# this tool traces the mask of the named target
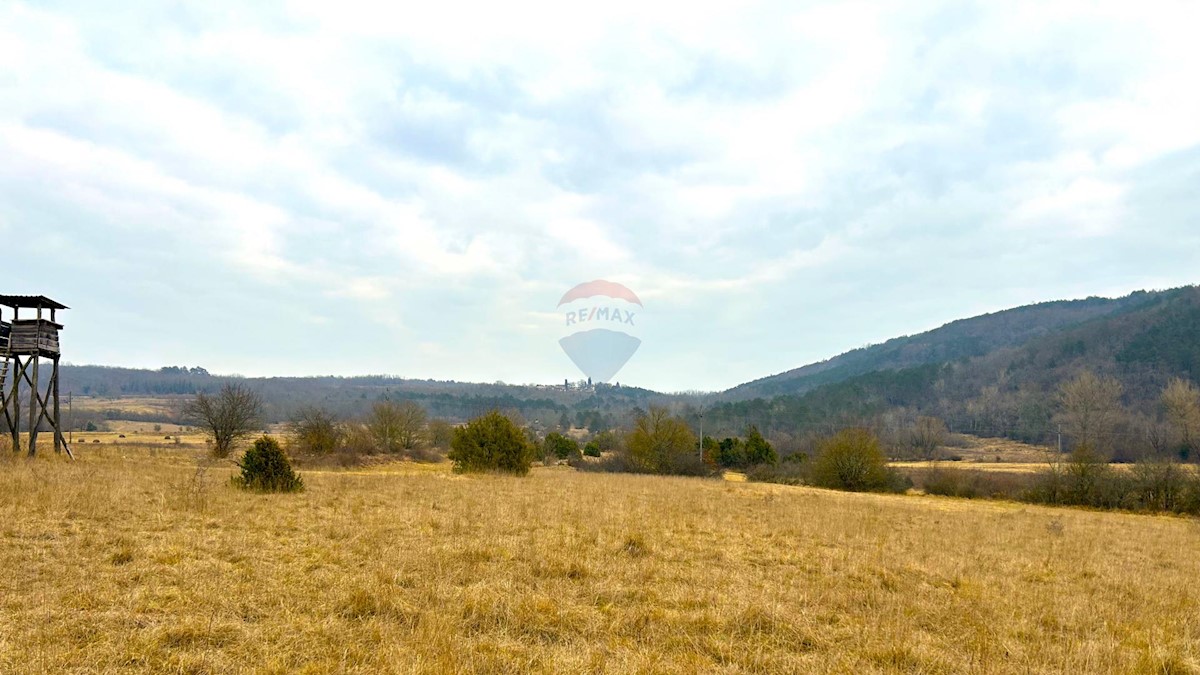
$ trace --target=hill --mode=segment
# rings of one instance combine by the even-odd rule
[[[883,370],[896,370],[934,363],[942,363],[983,356],[1000,349],[1020,346],[1032,340],[1059,332],[1099,318],[1136,310],[1183,293],[1190,289],[1178,289],[1164,292],[1139,292],[1117,299],[1093,297],[1087,299],[1046,302],[956,321],[931,331],[912,336],[897,337],[881,344],[853,350],[827,360],[742,384],[723,393],[722,399],[734,400],[803,393],[824,385],[843,381],[862,374]]]
[[[725,393],[731,399],[717,405],[708,415],[717,427],[735,429],[748,423],[790,433],[867,421],[883,426],[903,426],[922,414],[940,417],[955,431],[1044,443],[1058,440],[1058,387],[1084,370],[1115,379],[1122,385],[1120,420],[1107,431],[1112,445],[1128,447],[1153,441],[1163,423],[1160,407],[1162,389],[1172,377],[1200,381],[1200,288],[1187,287],[1163,292],[1141,292],[1116,300],[1097,299],[1037,305],[953,323],[938,330],[850,353],[821,364],[750,383]],[[745,398],[755,392],[766,392],[755,399]]]

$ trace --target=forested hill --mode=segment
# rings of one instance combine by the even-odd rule
[[[286,421],[299,407],[316,405],[342,415],[359,415],[373,403],[383,398],[419,401],[432,415],[453,419],[464,419],[494,409],[517,413],[529,420],[559,421],[565,413],[576,425],[603,428],[623,422],[629,412],[671,398],[649,390],[625,385],[519,385],[407,379],[387,376],[245,378],[210,374],[203,368],[171,367],[152,370],[86,365],[63,365],[61,391],[78,395],[104,398],[133,397],[189,397],[200,391],[214,392],[227,382],[243,382],[262,395],[270,421]]]
[[[1138,292],[1126,297],[1115,299],[1093,297],[1082,300],[1046,302],[956,321],[926,333],[896,338],[881,344],[857,349],[827,360],[737,386],[723,393],[721,399],[728,400],[766,398],[783,394],[799,394],[874,371],[895,370],[985,356],[1001,349],[1021,346],[1041,337],[1050,336],[1091,321],[1148,307],[1188,293],[1192,288],[1155,292]]]
[[[1144,442],[1164,420],[1161,403],[1164,388],[1173,377],[1200,383],[1200,288],[1189,287],[1162,292],[1140,293],[1118,300],[1088,300],[1077,303],[1050,303],[952,324],[929,334],[898,340],[850,355],[837,366],[845,368],[836,381],[813,387],[811,377],[830,373],[834,369],[811,370],[797,382],[782,378],[773,381],[776,392],[786,386],[799,393],[720,403],[705,414],[714,426],[733,428],[749,423],[790,432],[867,421],[903,426],[922,414],[946,420],[952,430],[1039,442],[1052,441],[1058,429],[1059,391],[1063,384],[1085,371],[1120,381],[1119,420],[1109,431],[1117,446]],[[882,365],[877,370],[845,377],[868,364]],[[1010,337],[985,335],[985,325]]]

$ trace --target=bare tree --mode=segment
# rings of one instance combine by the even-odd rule
[[[210,395],[202,392],[184,406],[183,416],[205,429],[214,443],[213,454],[218,457],[227,457],[237,441],[248,437],[260,428],[263,410],[262,398],[258,393],[239,383],[226,383],[217,394]]]
[[[1096,451],[1106,448],[1122,412],[1121,401],[1122,385],[1115,378],[1097,375],[1090,371],[1085,371],[1073,379],[1062,384],[1059,391],[1060,414],[1059,419],[1078,446],[1085,446]]]
[[[909,444],[913,451],[920,457],[926,459],[932,459],[937,452],[938,448],[944,444],[946,433],[946,425],[940,418],[919,415],[909,437]]]
[[[381,401],[373,406],[368,422],[368,428],[383,452],[398,452],[402,450],[412,450],[420,445],[427,418],[425,410],[418,404],[412,401]]]
[[[434,448],[441,449],[449,449],[453,436],[454,426],[445,420],[436,418],[430,420],[427,425],[427,439]]]
[[[298,409],[288,426],[295,446],[301,452],[311,454],[329,454],[339,449],[346,434],[346,430],[340,419],[329,410],[316,406],[306,406]]]
[[[1194,438],[1200,429],[1200,391],[1189,381],[1179,378],[1174,378],[1169,383],[1161,396],[1167,419],[1175,433],[1180,451],[1190,454],[1195,448]]]

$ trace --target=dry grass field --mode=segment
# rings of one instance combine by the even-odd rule
[[[963,447],[944,448],[943,453],[949,456],[960,456],[963,462],[974,463],[990,463],[994,462],[1014,464],[1045,464],[1054,459],[1057,453],[1046,447],[1032,445],[1004,438],[984,438],[960,435],[957,437],[966,443]]]
[[[75,413],[102,413],[110,411],[148,415],[177,416],[186,398],[180,397],[138,397],[132,396],[104,397],[76,395],[72,397],[72,405]],[[66,405],[64,392],[64,406]]]
[[[0,672],[499,672],[1200,673],[1200,524],[1193,520],[924,497],[863,495],[729,481],[574,473],[564,468],[536,469],[528,478],[454,476],[445,465],[395,464],[361,471],[305,471],[306,492],[287,495],[245,494],[228,486],[228,465],[206,468],[199,448],[164,449],[103,444],[80,452],[80,460],[0,458]]]
[[[1043,471],[1049,466],[1049,462],[1037,463],[1005,462],[979,462],[913,461],[899,461],[890,463],[893,467],[903,469],[938,469],[1028,474]]]

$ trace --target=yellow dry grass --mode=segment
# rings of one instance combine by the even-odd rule
[[[943,448],[942,452],[947,456],[959,456],[964,462],[1031,464],[1044,464],[1055,459],[1059,453],[1048,447],[1032,445],[1004,438],[985,438],[969,436],[960,436],[966,443],[966,447]]]
[[[0,460],[0,672],[665,672],[1177,673],[1200,670],[1200,526],[1191,520],[906,496],[857,495],[765,484],[644,476],[581,474],[560,468],[535,470],[528,478],[454,476],[442,465],[401,464],[350,472],[305,472],[306,493],[265,496],[233,490],[225,467],[204,468],[193,452],[107,445],[72,464],[55,457]]]
[[[1046,470],[1050,466],[1049,462],[1033,463],[1003,462],[970,462],[966,461],[958,462],[934,461],[899,461],[889,463],[893,467],[903,469],[938,469],[1020,473],[1033,473]]]
[[[182,408],[185,397],[136,397],[132,396],[110,397],[104,397],[76,395],[72,397],[72,408],[77,413],[101,413],[112,411],[142,415],[163,415],[169,417],[177,415]],[[65,392],[62,405],[66,408]]]

